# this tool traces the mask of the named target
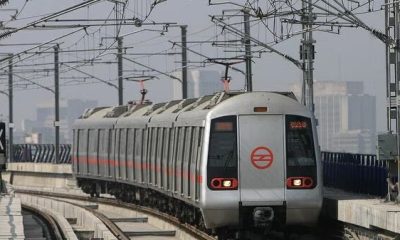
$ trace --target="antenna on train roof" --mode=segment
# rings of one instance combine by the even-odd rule
[[[142,80],[138,81],[140,82],[141,91],[140,89],[141,99],[140,104],[143,104],[145,99],[145,97],[148,92],[148,90],[144,88],[144,81]]]
[[[157,76],[132,76],[134,77],[124,78],[129,81],[139,82],[140,86],[140,92],[141,96],[140,105],[141,105],[145,103],[145,97],[148,92],[148,91],[144,86],[144,82],[147,81],[155,79],[159,79],[158,78]]]
[[[229,70],[229,67],[230,69],[232,65],[244,62],[245,60],[242,58],[208,58],[207,61],[225,66],[225,71],[224,75],[221,79],[224,85],[224,92],[228,92],[230,91],[229,86],[231,79],[228,74]]]

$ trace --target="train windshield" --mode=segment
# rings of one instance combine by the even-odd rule
[[[238,167],[237,146],[237,121],[236,116],[227,116],[211,120],[211,126],[209,144],[208,158],[207,167],[207,173],[208,185],[209,187],[212,179],[217,178],[232,178],[237,179],[238,174],[237,165]]]
[[[287,162],[287,166],[315,166],[315,153],[311,122],[310,118],[300,116],[290,115],[286,115],[286,140]]]
[[[208,166],[213,167],[236,167],[237,165],[236,128],[236,118],[233,116],[229,116],[212,120],[211,129],[209,145]]]

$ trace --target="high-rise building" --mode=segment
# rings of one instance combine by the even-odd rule
[[[22,123],[22,130],[27,137],[33,134],[40,134],[41,143],[54,143],[54,126],[55,116],[54,103],[47,102],[38,105],[36,112],[37,116],[37,120],[24,120]],[[60,143],[68,143],[72,142],[72,126],[74,121],[83,113],[85,109],[90,108],[97,106],[97,101],[89,100],[84,100],[73,99],[69,100],[64,100],[60,101]]]
[[[365,94],[362,82],[347,82],[325,81],[314,83],[314,93],[315,115],[318,121],[318,130],[319,142],[323,151],[351,152],[354,153],[375,154],[376,122],[376,97]],[[298,97],[301,88],[299,84],[293,84],[292,89]]]
[[[221,77],[218,71],[210,70],[188,70],[188,82],[187,84],[188,98],[195,98],[206,95],[215,93],[215,92],[223,90],[223,85],[221,81]],[[182,99],[182,86],[181,82],[173,81],[173,99]],[[181,72],[176,72],[173,74],[181,80]]]

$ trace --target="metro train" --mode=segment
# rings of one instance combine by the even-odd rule
[[[89,109],[75,122],[73,130],[73,170],[79,185],[86,193],[97,196],[103,193],[109,193],[123,200],[154,207],[177,217],[180,221],[195,225],[202,229],[218,235],[220,239],[243,236],[243,232],[268,231],[273,228],[281,229],[292,226],[314,226],[317,222],[322,204],[322,179],[320,153],[313,114],[304,106],[298,102],[292,93],[280,92],[219,92],[213,95],[204,96],[197,99],[186,99],[154,104],[146,103],[114,107],[101,107]]]

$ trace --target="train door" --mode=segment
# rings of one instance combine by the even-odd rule
[[[239,161],[239,184],[241,201],[244,206],[259,205],[282,205],[285,200],[285,177],[284,146],[284,119],[282,115],[244,115],[239,117],[239,152],[240,156]]]

